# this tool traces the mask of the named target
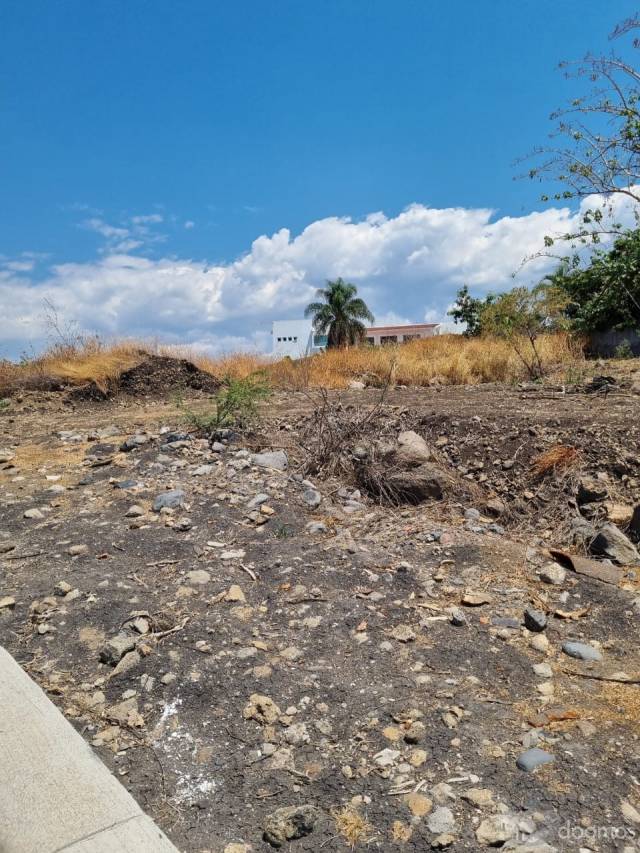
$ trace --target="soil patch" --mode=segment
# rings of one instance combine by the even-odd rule
[[[124,371],[115,382],[104,388],[93,382],[69,392],[68,399],[75,401],[95,401],[104,400],[117,395],[124,395],[138,398],[143,397],[157,399],[165,398],[173,393],[185,391],[198,391],[213,394],[220,386],[220,380],[199,368],[189,360],[160,356],[148,356],[141,363]]]

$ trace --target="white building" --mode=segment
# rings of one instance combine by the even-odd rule
[[[300,320],[292,320],[274,321],[272,325],[273,347],[273,355],[280,357],[299,358],[323,351],[327,344],[327,335],[315,335],[311,320],[302,319]]]
[[[300,320],[274,321],[272,326],[273,346],[273,356],[282,357],[287,356],[295,359],[321,352],[327,347],[327,336],[314,334],[311,320]],[[372,327],[366,329],[366,343],[375,346],[402,343],[413,339],[430,337],[439,333],[441,324],[433,323],[420,324]]]

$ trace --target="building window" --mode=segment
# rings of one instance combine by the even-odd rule
[[[281,336],[280,338],[279,336],[277,339],[278,342],[281,342],[282,340]]]
[[[366,337],[366,344],[372,346],[376,345],[375,344],[375,338],[373,337]]]
[[[293,342],[297,342],[298,339],[297,336],[294,336],[293,340],[295,341]]]
[[[315,334],[313,340],[313,347],[326,347],[328,343],[328,335]]]
[[[387,336],[381,336],[380,341],[382,345],[386,345],[393,344],[397,343],[397,335],[391,335]]]
[[[403,337],[403,341],[405,342],[416,339],[420,339],[422,335],[418,334],[405,334]]]

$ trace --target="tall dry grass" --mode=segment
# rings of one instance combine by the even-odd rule
[[[276,385],[298,387],[306,383],[312,387],[345,388],[352,379],[364,379],[370,384],[382,384],[390,379],[392,383],[412,386],[476,384],[490,382],[513,382],[527,377],[527,370],[515,351],[506,341],[493,338],[476,338],[468,339],[458,335],[445,335],[394,346],[353,348],[344,350],[332,350],[299,362],[284,360],[274,364],[268,369]],[[542,336],[537,343],[543,365],[548,372],[573,366],[584,360],[583,349],[580,342],[564,334]]]
[[[38,357],[20,363],[0,362],[0,394],[21,387],[45,387],[50,382],[75,385],[93,382],[104,388],[115,381],[122,372],[139,363],[149,354],[187,358],[201,369],[219,377],[242,378],[263,370],[275,389],[302,389],[311,387],[346,388],[353,379],[364,379],[368,384],[381,385],[387,382],[412,386],[475,384],[490,382],[511,382],[526,378],[527,372],[513,348],[504,340],[489,338],[468,339],[457,335],[445,335],[392,346],[378,347],[359,347],[330,351],[297,361],[286,359],[275,361],[267,356],[254,353],[238,353],[212,357],[187,346],[171,346],[132,341],[104,343],[94,338],[70,344],[55,345]],[[545,370],[550,373],[577,367],[584,359],[582,343],[564,333],[540,337],[538,347]]]

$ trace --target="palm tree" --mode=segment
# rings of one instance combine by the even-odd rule
[[[316,295],[320,301],[310,303],[305,310],[305,317],[312,317],[316,334],[328,335],[328,348],[343,347],[360,343],[364,338],[366,329],[363,320],[374,323],[374,317],[364,301],[356,296],[358,288],[340,278],[333,281],[327,281],[327,286],[317,290]]]

